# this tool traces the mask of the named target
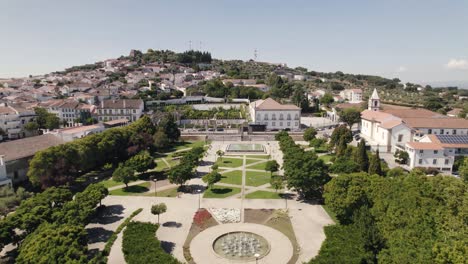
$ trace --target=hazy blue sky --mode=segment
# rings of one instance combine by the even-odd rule
[[[61,0],[0,0],[0,77],[21,76],[44,73],[127,54],[130,49],[168,49],[179,51],[187,50],[191,39],[193,48],[199,48],[201,40],[203,49],[209,50],[215,58],[228,59],[252,59],[254,49],[258,48],[258,61],[284,62],[291,66],[304,66],[311,70],[324,71],[338,71],[398,77],[406,81],[431,81],[468,80],[468,1],[437,0],[355,1],[290,1],[259,1],[235,0],[190,1],[86,0],[75,1]]]

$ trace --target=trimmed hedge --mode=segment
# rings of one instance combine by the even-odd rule
[[[131,220],[143,210],[144,209],[140,208],[135,211],[121,223],[117,229],[113,233],[108,240],[103,250],[103,251],[98,254],[91,260],[90,261],[91,264],[103,264],[107,263],[107,258],[114,243],[117,238],[119,233],[129,224]]]
[[[144,209],[140,208],[135,211],[127,218],[122,222],[116,230],[111,236],[107,242],[104,249],[102,253],[104,256],[108,256],[112,247],[114,243],[117,238],[118,234],[129,224],[131,220],[143,210]]]
[[[171,255],[165,252],[162,248],[159,240],[154,236],[159,226],[151,223],[135,222],[130,222],[125,230],[123,234],[122,250],[124,254],[126,262],[129,264],[139,264],[143,263],[148,264],[152,263],[159,264],[163,263],[166,264],[179,264],[179,261]]]

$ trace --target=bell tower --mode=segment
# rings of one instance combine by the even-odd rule
[[[368,110],[375,111],[379,111],[380,109],[380,99],[379,97],[376,89],[374,89],[372,94],[370,98],[369,97],[368,106]]]

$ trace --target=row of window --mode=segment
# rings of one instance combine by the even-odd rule
[[[265,113],[264,116],[263,120],[269,120],[269,114]],[[284,120],[284,116],[281,112],[279,115],[279,119],[277,120]],[[271,120],[276,120],[276,114],[273,113],[271,117]],[[288,113],[286,119],[287,120],[291,120],[291,114]],[[295,114],[294,119],[294,120],[298,120],[299,118],[299,114]],[[257,114],[257,119],[260,120],[261,120],[261,114]]]
[[[432,163],[433,165],[437,165],[438,161],[437,159],[433,159]],[[447,165],[448,165],[450,161],[449,159],[445,159],[444,164]],[[419,165],[423,164],[423,159],[419,159],[418,164],[421,164]]]
[[[136,113],[136,109],[131,110],[127,109],[99,109],[99,114],[125,114]]]
[[[122,119],[128,119],[135,122],[136,118],[135,116],[108,116],[110,117],[103,116],[99,116],[98,119],[100,121],[106,121]]]
[[[286,125],[286,127],[290,127],[291,126],[291,122],[287,122]],[[284,122],[283,124],[283,122],[279,122],[279,127],[283,127]],[[274,127],[276,127],[276,122],[272,122],[271,125]],[[300,125],[299,124],[298,122],[294,122],[294,124],[296,127]]]
[[[436,130],[434,129],[435,130],[431,129],[428,129],[428,134],[438,134]],[[445,134],[445,132],[447,132],[446,134],[450,134],[448,133],[450,132],[444,129],[440,129],[439,134]],[[452,135],[456,135],[457,134],[457,130],[456,129],[452,129]]]

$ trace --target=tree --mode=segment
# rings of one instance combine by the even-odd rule
[[[159,127],[163,129],[164,132],[167,136],[170,141],[170,142],[174,142],[178,140],[179,140],[181,133],[176,123],[174,122],[174,118],[170,115],[166,115],[161,121],[159,125]]]
[[[151,213],[158,216],[158,225],[159,223],[160,214],[162,214],[167,211],[167,207],[165,203],[158,203],[160,204],[152,205],[151,209]]]
[[[314,140],[317,134],[317,130],[316,132],[315,128],[309,127],[311,128],[307,128],[304,132],[304,133],[303,137],[305,141],[311,141],[313,138]]]
[[[115,181],[119,182],[123,182],[126,186],[126,188],[128,187],[128,183],[131,181],[135,180],[138,178],[135,176],[135,172],[133,168],[128,166],[126,166],[122,163],[120,163],[117,169],[113,172],[112,179]]]
[[[359,110],[360,109],[352,108],[348,108],[340,112],[340,114],[339,114],[341,123],[342,122],[345,122],[349,127],[351,129],[353,125],[360,122],[361,120],[361,114]]]
[[[320,97],[320,102],[322,105],[326,105],[327,107],[331,106],[329,105],[334,102],[334,99],[332,94],[330,93],[325,93],[322,97],[321,99]]]
[[[220,150],[219,149],[216,153],[220,158],[220,159],[222,163],[222,158],[224,154],[224,151]]]
[[[394,155],[395,158],[398,163],[402,164],[406,164],[409,159],[409,156],[408,152],[400,150],[397,150]]]
[[[276,192],[284,187],[284,182],[282,176],[278,175],[275,175],[270,178],[270,182],[271,186],[275,189]]]
[[[336,157],[341,157],[346,155],[347,151],[347,146],[346,139],[343,135],[340,139],[335,151],[336,153]]]
[[[460,176],[464,181],[468,183],[468,157],[465,157],[463,163],[459,168],[459,172]]]
[[[128,160],[125,162],[125,166],[131,167],[134,170],[141,173],[153,168],[154,168],[155,165],[153,157],[149,154],[149,152],[145,150],[132,157]]]
[[[182,163],[177,166],[171,168],[168,172],[168,178],[170,182],[171,183],[176,184],[181,186],[188,180],[192,177],[192,168],[190,164],[186,164]]]
[[[220,181],[222,176],[221,175],[217,170],[213,170],[212,172],[207,174],[203,176],[203,181],[207,183],[209,189],[210,187],[210,190],[213,186],[215,184]]]
[[[353,139],[351,130],[345,125],[341,125],[334,129],[330,138],[330,147],[332,148],[339,144],[341,138],[343,137],[346,144],[351,142],[352,140]]]
[[[358,144],[355,161],[360,166],[360,170],[364,172],[367,172],[369,168],[369,158],[367,152],[365,139],[361,139],[361,140]]]
[[[153,137],[154,145],[156,148],[163,149],[167,148],[170,144],[170,140],[164,131],[165,130],[159,129],[158,130],[154,135]]]
[[[21,245],[19,249],[19,254],[15,261],[17,263],[88,263],[87,258],[87,233],[83,225],[70,225],[66,224],[62,225],[58,225],[45,223],[32,234],[27,237]]]
[[[271,160],[266,163],[265,168],[266,171],[270,171],[271,175],[275,172],[277,172],[279,168],[279,165],[276,160]]]
[[[380,156],[379,155],[379,151],[377,150],[375,154],[376,155],[372,155],[370,161],[368,173],[371,175],[376,174],[380,176],[384,175],[383,174],[381,166]]]
[[[34,132],[38,130],[39,128],[39,126],[37,122],[31,122],[27,123],[24,127],[27,131],[32,132]]]

